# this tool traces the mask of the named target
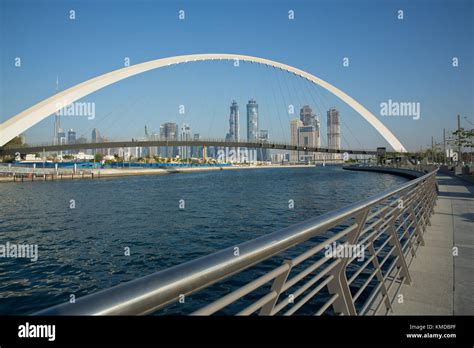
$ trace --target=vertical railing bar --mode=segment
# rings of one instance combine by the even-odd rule
[[[338,296],[333,305],[334,311],[337,313],[343,313],[346,315],[357,315],[357,313],[349,285],[348,285],[346,273],[346,269],[349,259],[347,258],[337,266],[329,273],[335,277],[328,285],[328,290],[331,295],[337,294]],[[367,207],[355,217],[355,223],[357,226],[356,230],[352,232],[348,236],[347,241],[350,244],[354,244],[358,239],[364,226],[371,207]]]
[[[271,292],[276,292],[276,296],[272,298],[272,300],[266,303],[260,310],[259,315],[271,315],[272,312],[284,286],[288,276],[291,271],[293,265],[291,260],[284,260],[283,264],[287,264],[288,268],[285,272],[276,277],[273,282],[271,289]]]

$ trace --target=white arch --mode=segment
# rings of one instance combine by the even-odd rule
[[[373,126],[391,146],[395,151],[406,152],[405,148],[401,143],[374,115],[358,102],[348,95],[334,86],[323,80],[302,70],[274,61],[257,57],[234,54],[194,54],[164,58],[122,68],[102,75],[83,82],[44,100],[12,117],[0,125],[0,146],[4,145],[9,141],[32,126],[69,104],[87,95],[116,82],[147,71],[166,66],[193,61],[222,60],[236,60],[253,62],[281,69],[302,77],[324,88],[338,97],[351,107]]]

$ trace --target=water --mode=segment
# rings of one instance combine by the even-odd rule
[[[296,168],[214,171],[207,172],[93,180],[10,183],[0,185],[0,244],[11,243],[37,244],[39,257],[35,263],[27,259],[0,258],[0,314],[28,314],[52,305],[68,301],[71,293],[79,297],[213,252],[260,236],[348,204],[403,183],[406,179],[386,174],[346,171],[338,167],[327,166],[315,168]],[[289,199],[294,201],[294,209],[288,209]],[[179,200],[184,200],[185,209],[179,209]],[[124,255],[127,246],[132,254],[128,257]],[[74,199],[75,209],[70,208]]]

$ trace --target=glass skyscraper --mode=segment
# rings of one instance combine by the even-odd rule
[[[335,107],[331,107],[327,113],[327,129],[328,149],[339,150],[341,149],[341,143],[340,122],[340,118],[339,111]],[[340,159],[340,154],[331,154],[330,158],[336,159]]]
[[[231,105],[230,107],[229,126],[229,132],[227,136],[227,140],[235,141],[239,141],[240,137],[240,129],[239,114],[239,110],[237,102],[234,100]]]
[[[160,131],[160,140],[167,140],[174,141],[178,139],[178,124],[169,122],[162,125],[161,124]],[[174,157],[178,154],[178,150],[177,147],[167,146],[165,146],[160,149],[160,155],[163,157],[173,158]]]
[[[250,99],[247,105],[247,140],[250,141],[257,141],[258,139],[258,105],[254,99]]]

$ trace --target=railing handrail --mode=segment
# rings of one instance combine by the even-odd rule
[[[318,235],[321,231],[325,231],[350,218],[370,207],[421,183],[437,173],[437,169],[411,181],[349,205],[263,236],[175,266],[154,273],[80,298],[73,304],[61,304],[35,314],[40,315],[95,315],[118,314],[148,314],[177,300],[180,295],[188,295],[247,269],[300,243]],[[237,249],[239,257],[234,256]]]

